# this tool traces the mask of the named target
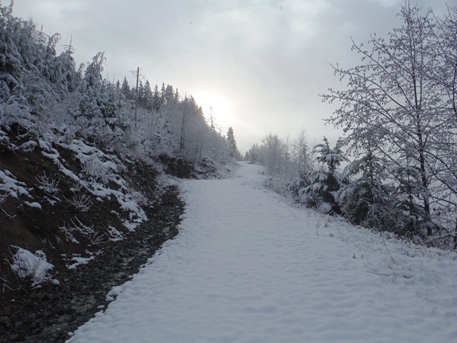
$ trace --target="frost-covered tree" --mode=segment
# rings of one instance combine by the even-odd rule
[[[61,92],[65,93],[67,91],[71,93],[76,91],[80,85],[81,80],[76,69],[76,63],[73,57],[75,51],[73,47],[71,41],[70,44],[66,46],[64,51],[56,58],[54,64],[56,79],[56,84],[61,87]]]
[[[41,45],[34,40],[35,25],[30,21],[25,21],[12,15],[14,2],[11,2],[10,6],[4,7],[0,7],[0,112],[1,122],[8,124],[16,122],[27,128],[31,128],[35,126],[37,122],[37,118],[32,115],[29,106],[27,98],[26,85],[24,85],[24,77],[30,80],[33,76],[32,72],[38,72],[37,68],[35,64],[36,60],[41,54]],[[34,76],[34,81],[38,78]]]
[[[324,135],[323,139],[325,143],[318,144],[314,147],[313,152],[317,154],[316,161],[326,166],[328,174],[334,174],[336,170],[341,164],[346,159],[342,150],[343,142],[341,139],[338,139],[334,148],[331,148],[329,144],[328,140]]]
[[[248,161],[255,163],[258,163],[260,160],[260,148],[258,144],[253,144],[251,148],[246,152],[245,156],[245,160]]]
[[[55,53],[60,37],[59,33],[49,36],[41,31],[37,31],[32,21],[25,21],[12,15],[13,4],[7,7],[0,7],[0,125],[8,130],[14,124],[27,132],[28,139],[42,139],[68,144],[77,138],[134,159],[149,161],[162,154],[185,159],[195,163],[206,157],[210,157],[217,162],[228,161],[228,144],[223,136],[207,125],[202,110],[191,96],[186,96],[182,99],[177,89],[170,85],[163,84],[161,90],[156,86],[152,92],[149,80],[141,84],[138,94],[138,103],[135,102],[137,93],[130,88],[127,81],[112,83],[103,78],[102,74],[105,60],[103,53],[98,53],[89,63],[82,65],[77,69],[73,58],[74,50],[71,42],[58,57]]]
[[[38,48],[38,44],[33,40],[32,35],[35,29],[33,23],[21,20],[12,15],[14,3],[12,1],[9,7],[0,7],[0,80],[6,83],[10,93],[19,93],[22,86],[22,76],[26,70],[34,68],[33,60],[39,55]]]
[[[125,76],[121,86],[121,92],[124,97],[128,100],[132,100],[134,97],[133,93],[132,95],[132,90],[131,90],[126,77]]]
[[[347,81],[347,89],[340,91],[330,89],[330,94],[324,95],[324,100],[328,102],[338,101],[341,105],[327,121],[338,127],[342,127],[347,134],[347,140],[354,152],[366,150],[368,142],[372,152],[383,159],[388,166],[389,178],[395,180],[395,186],[404,197],[404,204],[410,218],[408,226],[412,225],[415,232],[424,231],[430,236],[434,230],[432,222],[432,203],[436,201],[436,172],[432,169],[438,146],[443,143],[441,138],[450,136],[448,120],[442,113],[445,101],[438,90],[438,84],[428,77],[429,72],[439,67],[439,60],[433,57],[436,23],[433,19],[430,11],[423,16],[419,15],[418,8],[410,6],[408,2],[402,9],[399,15],[404,24],[391,32],[387,41],[372,34],[368,50],[361,44],[353,43],[352,49],[362,56],[362,64],[345,70],[337,65],[334,69],[336,74]],[[377,139],[370,139],[374,134]]]
[[[442,19],[435,17],[436,23],[435,37],[431,51],[431,57],[436,61],[435,67],[426,71],[428,78],[437,85],[437,92],[444,102],[440,113],[444,118],[445,125],[440,132],[440,139],[435,145],[436,153],[431,156],[431,169],[441,186],[436,192],[441,206],[439,210],[441,214],[455,220],[455,225],[449,225],[450,230],[449,234],[454,236],[454,244],[457,249],[457,220],[455,216],[457,206],[455,200],[457,196],[457,143],[455,138],[455,134],[457,127],[457,7],[449,7],[447,15]]]
[[[337,173],[337,169],[346,159],[342,150],[342,146],[343,144],[341,139],[337,140],[335,147],[331,148],[327,139],[324,135],[324,142],[316,145],[313,149],[313,151],[316,155],[316,161],[320,164],[320,168],[313,172],[307,174],[311,182],[306,191],[315,199],[315,206],[321,211],[325,213],[337,214],[341,214],[341,210],[336,199],[337,193],[340,188],[343,181],[339,173]]]
[[[283,139],[276,135],[271,133],[262,139],[262,144],[255,144],[245,153],[245,160],[261,164],[267,168],[267,172],[272,176],[278,177],[288,182],[297,177],[297,174],[302,174],[306,171],[313,168],[312,161],[306,138],[305,130],[303,128],[292,142],[289,138]]]
[[[307,140],[306,133],[306,129],[302,128],[295,139],[292,146],[292,155],[297,164],[297,172],[302,172],[311,169],[313,164],[312,159],[310,155],[310,151]]]
[[[229,153],[232,158],[239,159],[240,155],[239,151],[238,150],[236,141],[233,128],[231,127],[229,127],[227,134],[227,142],[229,150]]]
[[[404,214],[393,191],[394,189],[387,181],[386,165],[384,160],[374,155],[372,151],[368,148],[367,152],[360,158],[348,164],[344,171],[347,182],[342,185],[338,192],[337,201],[345,218],[355,224],[370,228],[394,231],[404,226],[408,218]]]
[[[312,155],[312,151],[310,151],[306,136],[306,132],[304,128],[302,128],[297,135],[292,145],[292,163],[294,164],[295,168],[293,176],[288,185],[288,190],[295,200],[300,203],[310,207],[315,206],[315,203],[310,193],[307,193],[308,188],[312,183],[314,179],[315,171]]]
[[[153,93],[148,79],[143,87],[143,89],[141,95],[141,103],[143,107],[150,111],[152,111],[153,107]]]
[[[173,86],[169,85],[168,85],[165,87],[163,83],[162,88],[162,94],[163,102],[166,104],[175,104],[177,103],[177,99]]]
[[[269,175],[276,176],[281,176],[284,169],[284,144],[282,140],[276,135],[271,133],[264,137],[262,142],[261,157],[263,164],[267,167],[267,171]]]

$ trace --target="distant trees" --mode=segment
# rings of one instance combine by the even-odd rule
[[[287,137],[286,141],[271,133],[264,138],[261,145],[254,144],[246,154],[245,159],[262,165],[266,167],[267,174],[275,178],[271,187],[282,193],[290,193],[296,201],[309,207],[313,207],[324,213],[337,214],[342,214],[338,200],[338,192],[343,185],[347,184],[347,179],[336,170],[346,159],[342,150],[343,141],[338,139],[334,148],[330,147],[329,141],[324,136],[324,142],[315,146],[311,151],[308,147],[305,130],[303,128],[291,143]]]
[[[226,137],[229,150],[229,153],[231,157],[238,160],[241,159],[240,153],[237,147],[236,139],[235,138],[234,131],[232,127],[229,127],[227,134],[227,137]]]
[[[283,149],[284,145],[283,141],[276,135],[269,133],[262,141],[264,150],[263,156],[263,160],[267,168],[268,174],[278,176],[282,174],[284,166],[284,161],[285,157]]]
[[[282,176],[284,169],[284,162],[285,158],[284,153],[284,144],[282,140],[276,135],[270,133],[264,137],[260,146],[256,144],[252,146],[250,150],[246,154],[246,158],[251,161],[253,161],[265,166],[269,175],[276,176]]]
[[[306,139],[306,135],[303,129],[298,136],[290,141],[288,137],[284,140],[274,134],[270,133],[264,137],[261,144],[254,144],[246,153],[244,159],[250,161],[260,164],[265,166],[269,175],[289,181],[301,170],[305,170],[312,163]]]
[[[313,162],[310,155],[310,151],[305,129],[302,128],[295,139],[292,144],[292,159],[296,161],[299,173],[301,173],[312,168]]]

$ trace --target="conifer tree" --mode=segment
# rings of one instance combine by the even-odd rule
[[[232,158],[239,159],[239,156],[240,154],[238,150],[236,140],[234,135],[234,131],[232,127],[229,127],[227,134],[227,144],[228,142],[229,153]]]
[[[336,199],[337,193],[340,188],[343,181],[340,176],[336,171],[341,164],[346,159],[342,150],[343,143],[341,139],[338,139],[334,148],[331,148],[327,139],[324,135],[324,143],[319,144],[314,147],[313,152],[317,154],[316,161],[325,167],[317,171],[312,175],[313,181],[307,191],[313,193],[313,198],[317,200],[315,206],[319,208],[322,212],[334,214],[341,214],[341,210]]]

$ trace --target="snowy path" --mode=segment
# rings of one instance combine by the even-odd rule
[[[457,342],[457,263],[454,255],[428,249],[404,245],[390,239],[386,243],[378,236],[331,218],[289,206],[276,195],[262,188],[258,166],[243,164],[229,180],[185,181],[183,186],[188,207],[177,238],[166,243],[159,254],[153,257],[145,268],[130,281],[113,291],[121,293],[108,309],[78,329],[70,342]]]

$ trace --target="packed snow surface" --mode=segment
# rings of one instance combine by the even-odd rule
[[[279,196],[263,187],[264,178],[261,167],[244,163],[228,179],[184,181],[183,186],[187,209],[177,238],[168,242],[131,281],[114,289],[108,297],[118,296],[107,309],[79,328],[68,342],[336,342],[457,342],[457,261],[454,253],[421,247],[399,241],[389,235],[379,235],[336,219],[307,210],[294,208]]]

